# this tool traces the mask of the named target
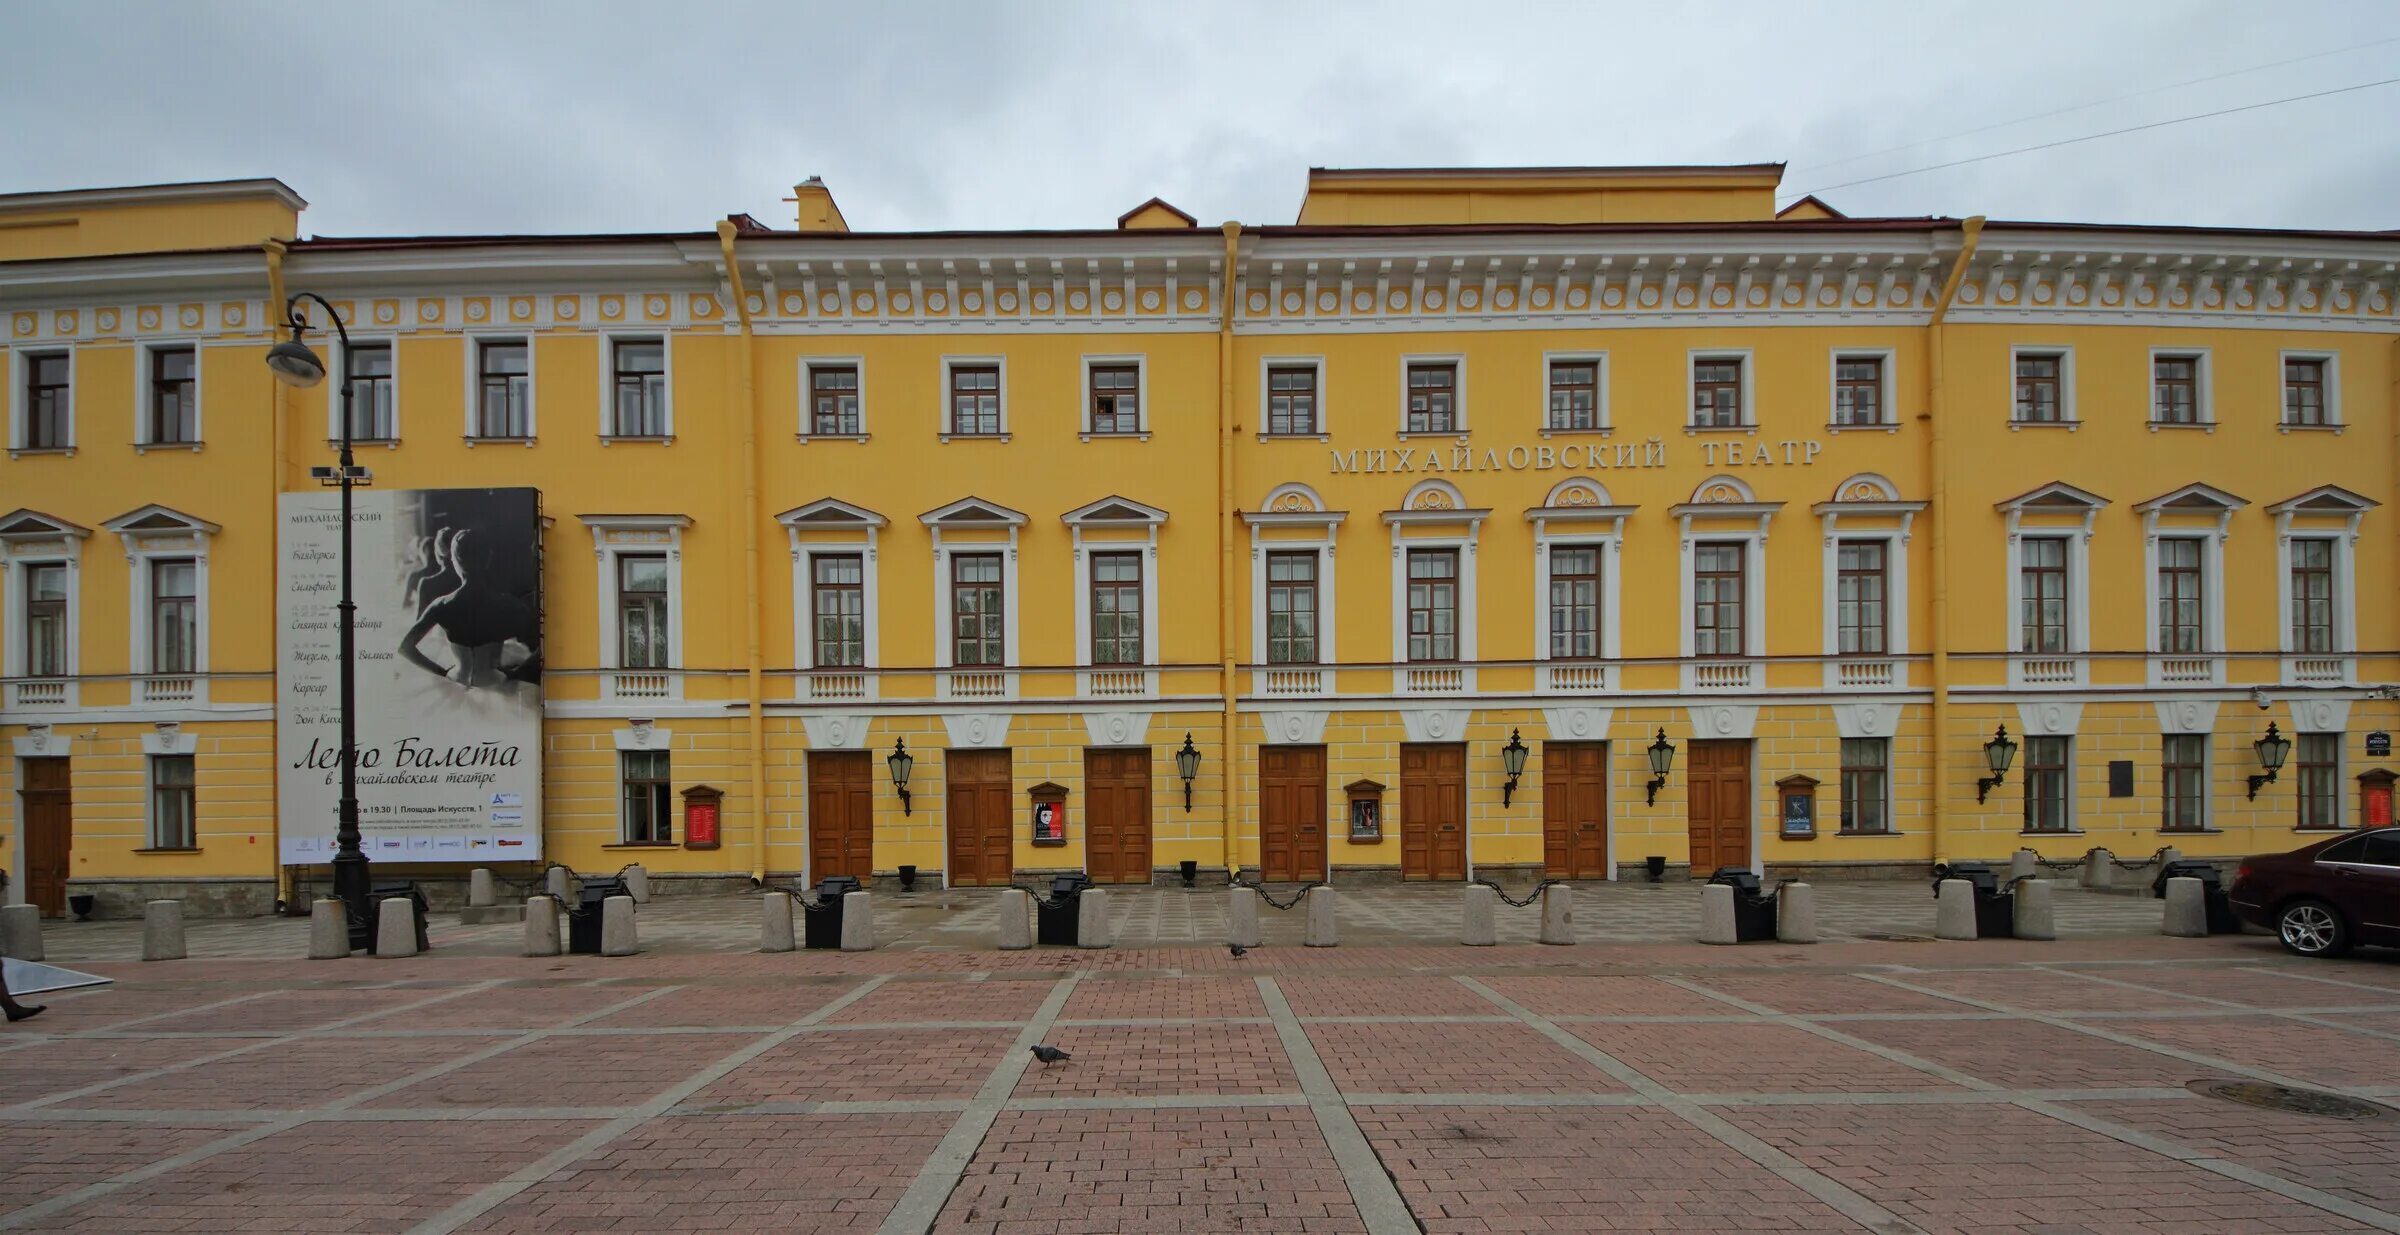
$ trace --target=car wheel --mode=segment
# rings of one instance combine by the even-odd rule
[[[2349,950],[2350,942],[2347,929],[2338,912],[2325,902],[2305,899],[2292,902],[2282,909],[2278,918],[2278,935],[2285,947],[2296,954],[2314,957],[2339,955]]]

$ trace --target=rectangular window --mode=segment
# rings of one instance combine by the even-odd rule
[[[25,593],[22,603],[26,634],[26,675],[33,677],[62,676],[68,672],[69,628],[67,614],[67,567],[62,563],[36,563],[24,569]]]
[[[2176,734],[2164,736],[2162,746],[2162,829],[2169,831],[2202,831],[2206,825],[2206,764],[2208,740],[2206,735]]]
[[[1559,546],[1549,550],[1550,658],[1555,659],[1590,659],[1600,656],[1600,632],[1599,628],[1601,551],[1595,546]]]
[[[1135,434],[1140,432],[1139,397],[1140,373],[1138,365],[1093,365],[1089,371],[1091,397],[1090,432],[1094,434]]]
[[[2298,426],[2323,426],[2331,423],[2326,396],[2326,361],[2319,359],[2288,359],[2284,360],[2284,424]]]
[[[155,755],[150,757],[151,824],[150,849],[190,849],[196,846],[194,757],[187,755]]]
[[[25,358],[25,408],[22,418],[22,448],[30,450],[65,449],[72,445],[70,357],[64,352],[28,354]]]
[[[1832,424],[1841,425],[1878,425],[1886,423],[1882,404],[1884,359],[1880,357],[1838,357],[1835,362],[1835,386]]]
[[[477,344],[478,395],[475,434],[479,438],[520,439],[531,436],[530,346],[522,341],[484,341]]]
[[[1554,430],[1590,430],[1599,428],[1599,363],[1592,360],[1553,361],[1549,366],[1549,387],[1547,428]]]
[[[670,668],[668,565],[664,555],[623,555],[618,557],[619,627],[619,667],[630,669]]]
[[[1457,660],[1458,584],[1458,552],[1452,549],[1420,550],[1408,552],[1408,659],[1412,662]]]
[[[1094,553],[1091,558],[1090,621],[1093,665],[1137,665],[1143,663],[1142,553],[1136,552]]]
[[[861,667],[865,664],[865,625],[862,556],[853,554],[833,555],[812,556],[812,605],[814,621],[813,665],[820,668]]]
[[[810,409],[809,434],[817,436],[854,436],[863,433],[858,367],[849,365],[812,366],[808,368]]]
[[[659,340],[620,339],[612,342],[613,390],[610,436],[620,437],[663,437],[669,435],[665,344]]]
[[[1406,431],[1446,433],[1459,430],[1456,399],[1457,367],[1456,363],[1430,363],[1407,365]]]
[[[153,348],[150,353],[148,425],[148,445],[190,444],[199,441],[196,348],[191,347]]]
[[[2159,651],[2171,654],[2193,654],[2205,650],[2202,563],[2202,542],[2192,537],[2161,538],[2157,543],[2158,579],[2158,631]]]
[[[2028,537],[2022,542],[2020,567],[2021,649],[2030,654],[2066,654],[2069,650],[2067,540],[2061,537]]]
[[[1845,654],[1880,654],[1887,651],[1886,570],[1886,541],[1840,541],[1837,550],[1837,608],[1839,651]]]
[[[355,441],[386,442],[396,439],[396,412],[394,396],[394,363],[392,346],[387,343],[352,344],[347,350],[346,373],[349,384],[350,437]]]
[[[2063,355],[2054,353],[2020,354],[2015,358],[2015,390],[2014,419],[2021,423],[2058,423],[2063,421],[2062,386]]]
[[[1696,655],[1727,657],[1747,654],[1744,606],[1746,602],[1746,544],[1705,541],[1694,548],[1694,651]]]
[[[997,436],[1001,431],[1000,394],[1000,374],[997,366],[955,366],[950,371],[951,434],[965,436]]]
[[[1319,432],[1317,413],[1318,391],[1318,369],[1312,365],[1279,365],[1267,369],[1268,399],[1266,434],[1271,435],[1313,435]]]
[[[2028,832],[2067,832],[2072,830],[2069,793],[2072,739],[2064,737],[2031,737],[2025,740],[2024,763],[2024,830]]]
[[[2201,359],[2196,356],[2156,356],[2153,361],[2153,419],[2156,423],[2189,425],[2201,423],[2199,396]]]
[[[674,815],[672,797],[671,755],[664,751],[624,751],[620,753],[623,841],[628,844],[672,844]]]
[[[1001,554],[957,554],[952,557],[953,664],[960,667],[999,666],[1005,662],[1005,602]]]
[[[1318,661],[1318,555],[1313,552],[1272,552],[1267,558],[1267,659],[1269,664],[1312,664]]]
[[[1889,739],[1845,739],[1840,742],[1840,830],[1845,833],[1881,834],[1890,832],[1888,807]]]
[[[2293,757],[2297,768],[2298,827],[2304,829],[2332,829],[2341,827],[2339,770],[2340,748],[2343,735],[2338,733],[2303,733],[2298,736]]]
[[[1698,428],[1721,428],[1740,427],[1745,424],[1742,402],[1742,360],[1738,358],[1695,359],[1692,370],[1693,409],[1691,425]]]
[[[196,670],[197,616],[196,565],[193,559],[154,560],[150,564],[150,602],[151,672],[160,674],[189,673]]]
[[[2334,541],[2324,538],[2294,538],[2290,543],[2291,577],[2291,651],[2303,653],[2329,653],[2335,651],[2334,600]]]

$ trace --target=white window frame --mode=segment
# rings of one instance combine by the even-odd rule
[[[1402,439],[1423,438],[1450,438],[1462,442],[1468,440],[1470,430],[1468,386],[1468,357],[1462,353],[1408,353],[1399,357],[1400,394],[1397,409],[1397,436]],[[1408,375],[1411,367],[1449,365],[1454,367],[1454,428],[1450,430],[1410,431],[1407,427],[1409,390]],[[1323,424],[1324,395],[1320,373],[1319,402],[1320,428]]]
[[[1688,348],[1685,370],[1685,390],[1682,401],[1682,427],[1687,436],[1703,433],[1743,433],[1754,437],[1758,428],[1760,411],[1756,402],[1756,374],[1755,349],[1747,347]],[[1696,369],[1700,363],[1732,361],[1740,365],[1741,422],[1734,426],[1700,426],[1695,422]]]
[[[1836,774],[1834,779],[1835,825],[1832,834],[1838,836],[1890,837],[1902,834],[1893,813],[1895,772],[1894,763],[1893,740],[1890,734],[1855,734],[1844,732],[1836,737],[1833,764]],[[1883,790],[1879,804],[1883,827],[1876,831],[1851,830],[1844,827],[1841,821],[1845,773],[1849,765],[1842,756],[1841,746],[1851,741],[1877,742],[1882,750]]]
[[[1151,437],[1150,374],[1146,353],[1123,354],[1087,354],[1081,357],[1080,373],[1081,381],[1078,420],[1080,441],[1128,439],[1147,442]],[[1092,374],[1095,366],[1118,367],[1128,365],[1135,367],[1137,382],[1137,430],[1134,434],[1094,432],[1092,417]]]
[[[1681,683],[1684,690],[1700,689],[1702,664],[1745,664],[1751,691],[1764,686],[1767,621],[1765,568],[1765,551],[1772,520],[1784,503],[1758,501],[1747,484],[1723,473],[1705,480],[1694,491],[1695,500],[1668,507],[1679,524],[1678,570],[1679,598],[1677,616]],[[1696,541],[1738,542],[1744,545],[1744,651],[1741,657],[1710,657],[1704,662],[1697,657],[1693,619],[1696,600]],[[1727,486],[1738,501],[1699,500]],[[1704,529],[1694,527],[1695,519],[1709,519],[1713,525]],[[1749,520],[1749,526],[1723,524],[1723,520]]]
[[[2276,595],[2278,647],[2284,659],[2283,681],[2298,681],[2296,660],[2334,658],[2343,662],[2342,680],[2348,682],[2355,678],[2356,631],[2355,544],[2355,520],[2349,533],[2328,530],[2290,531],[2287,526],[2278,529]],[[2304,653],[2296,650],[2293,629],[2292,582],[2293,564],[2292,541],[2305,539],[2324,540],[2332,544],[2334,648],[2330,653]]]
[[[1262,442],[1312,440],[1322,442],[1330,440],[1328,398],[1328,366],[1323,355],[1280,355],[1261,355],[1259,365],[1256,439]],[[1271,400],[1271,373],[1274,368],[1312,368],[1315,373],[1315,425],[1313,433],[1277,434],[1269,432],[1268,410]]]
[[[1547,438],[1557,435],[1591,435],[1605,437],[1613,435],[1614,427],[1611,412],[1609,354],[1606,350],[1562,350],[1543,352],[1540,360],[1539,383],[1542,394],[1540,409],[1540,437]],[[1559,363],[1589,363],[1595,365],[1595,428],[1581,429],[1554,427],[1549,422],[1550,411],[1552,366]]]
[[[153,504],[109,521],[104,527],[120,536],[128,565],[129,634],[128,665],[135,678],[136,703],[206,703],[210,665],[210,538],[220,527]],[[189,558],[193,562],[195,603],[194,661],[188,693],[171,682],[154,681],[152,613],[153,566],[159,561]],[[135,527],[131,525],[163,516],[181,522],[177,527]]]
[[[797,362],[798,396],[796,439],[804,443],[814,441],[867,441],[870,437],[867,363],[863,356],[853,355],[841,356],[810,355],[800,357]],[[814,432],[813,375],[817,369],[848,368],[856,372],[859,428],[856,434],[818,434]]]
[[[1608,491],[1596,481],[1576,477],[1553,487],[1542,506],[1526,512],[1532,524],[1535,555],[1532,628],[1535,661],[1552,662],[1549,596],[1552,548],[1598,548],[1600,558],[1599,631],[1599,662],[1563,661],[1558,672],[1544,664],[1537,669],[1537,688],[1544,693],[1583,693],[1604,688],[1622,654],[1621,557],[1624,523],[1635,507],[1612,505]],[[1589,499],[1570,506],[1562,499],[1579,490]],[[1598,670],[1597,682],[1592,680],[1587,670]],[[1552,531],[1554,523],[1573,530]],[[1560,681],[1562,673],[1573,680]]]
[[[1895,396],[1897,389],[1897,350],[1889,347],[1835,347],[1829,353],[1827,373],[1827,428],[1829,433],[1854,432],[1881,432],[1897,434],[1898,418]],[[1879,363],[1879,390],[1878,399],[1881,418],[1875,422],[1860,424],[1845,424],[1835,421],[1839,385],[1839,367],[1845,360],[1873,360]]]
[[[2304,432],[2341,432],[2346,428],[2340,397],[2340,356],[2338,352],[2306,349],[2285,349],[2278,354],[2273,412],[2279,433]],[[2285,420],[2284,393],[2285,384],[2284,369],[2286,363],[2293,360],[2318,362],[2323,368],[2323,393],[2326,424],[2319,426],[2296,425]]]
[[[2083,686],[2089,679],[2091,585],[2089,573],[2089,546],[2099,511],[2109,504],[2109,500],[2057,481],[1994,505],[2004,516],[2005,543],[2004,628],[2011,686],[2046,685]],[[2070,659],[2074,667],[2070,681],[2029,683],[2024,679],[2028,655],[2022,638],[2022,540],[2042,536],[2061,536],[2067,539],[2069,649],[2064,654],[2031,656],[2038,660]],[[2044,516],[2080,518],[2080,527],[2045,525],[2029,529],[2022,524],[2027,513]],[[2155,601],[2146,620],[2155,622]]]
[[[599,436],[604,445],[615,442],[672,442],[676,435],[675,408],[674,351],[671,333],[663,331],[621,330],[601,333],[598,363],[599,405]],[[658,342],[662,351],[663,433],[658,435],[618,435],[614,433],[615,353],[620,344]]]
[[[1346,512],[1329,510],[1314,489],[1293,481],[1267,493],[1262,510],[1241,513],[1250,530],[1250,663],[1253,669],[1253,694],[1269,695],[1273,673],[1315,673],[1320,687],[1309,694],[1331,695],[1338,661],[1338,589],[1335,578],[1338,527],[1348,518]],[[1318,657],[1309,664],[1268,665],[1267,558],[1270,553],[1312,553],[1317,557]],[[1267,528],[1314,528],[1315,535],[1265,537]],[[1290,497],[1306,509],[1278,510]]]
[[[2215,822],[2214,808],[2216,795],[2214,781],[2216,757],[2213,732],[2208,731],[2190,732],[2162,732],[2160,750],[2160,808],[2159,825],[2155,830],[2165,836],[2206,834],[2219,831]],[[2192,737],[2200,739],[2201,749],[2197,829],[2171,829],[2166,826],[2166,795],[2164,775],[2166,742],[2178,737]],[[2295,735],[2294,748],[2296,752],[2298,742]]]
[[[2144,583],[2144,622],[2146,650],[2150,655],[2150,674],[2153,684],[2159,684],[2162,658],[2212,660],[2209,683],[2222,684],[2226,648],[2225,629],[2224,524],[2231,516],[2231,509],[2223,511],[2218,530],[2184,528],[2161,532],[2155,527],[2156,511],[2144,512],[2153,525],[2145,530],[2143,557]],[[2203,649],[2196,654],[2170,653],[2163,650],[2158,612],[2161,595],[2159,541],[2167,539],[2193,540],[2200,543],[2203,598]],[[2287,611],[2289,579],[2284,579]]]
[[[938,669],[939,695],[953,698],[954,643],[953,606],[953,558],[962,554],[998,554],[1002,559],[1003,618],[1004,630],[1002,666],[971,666],[967,671],[977,675],[996,672],[1004,674],[1004,699],[1017,698],[1021,663],[1021,584],[1019,576],[1019,539],[1027,520],[1023,514],[982,499],[970,497],[955,501],[919,517],[931,533],[934,568],[933,607],[934,666]],[[990,509],[1004,517],[946,526],[945,520],[969,506]],[[1006,530],[1005,542],[982,540],[954,542],[947,538],[963,531]]]
[[[324,387],[327,392],[326,427],[328,442],[338,443],[342,435],[342,385],[347,380],[346,367],[349,347],[388,347],[393,360],[391,376],[388,380],[392,397],[392,431],[387,439],[356,438],[354,444],[396,448],[403,434],[400,351],[397,335],[353,335],[347,348],[337,340],[332,342],[328,356],[328,372]]]
[[[1743,657],[1754,659],[1765,656],[1764,581],[1763,572],[1766,532],[1759,529],[1713,529],[1687,531],[1682,535],[1679,553],[1680,592],[1679,655],[1688,660],[1696,657],[1696,633],[1692,622],[1696,596],[1696,550],[1698,542],[1739,543],[1744,546],[1745,620]]]
[[[658,847],[682,843],[674,839],[681,826],[672,809],[676,795],[673,786],[675,775],[671,732],[638,725],[633,731],[618,731],[613,744],[618,757],[614,796],[618,818],[618,844]],[[631,837],[626,808],[624,755],[629,753],[662,754],[669,759],[667,841],[634,841]],[[628,732],[641,736],[628,738]]]
[[[887,522],[882,515],[829,497],[776,516],[787,527],[792,561],[794,665],[805,673],[820,669],[814,660],[813,611],[814,559],[818,556],[857,556],[861,558],[864,632],[863,698],[876,697],[880,657],[879,532]],[[802,541],[802,534],[839,534],[860,535],[859,541]],[[831,510],[849,516],[841,522],[811,522],[808,515]],[[826,671],[835,675],[850,671],[849,667],[834,667]],[[803,686],[803,698],[811,693]]]
[[[197,851],[200,847],[200,839],[197,782],[197,734],[183,732],[178,724],[170,722],[157,725],[155,731],[142,735],[144,781],[143,787],[144,850],[166,852]],[[193,803],[190,845],[162,846],[157,808],[156,760],[163,757],[192,758],[194,767]]]
[[[940,381],[937,396],[937,437],[942,444],[950,444],[954,439],[974,442],[1008,442],[1012,436],[1010,409],[1008,361],[1006,355],[945,355],[940,358]],[[993,367],[997,369],[999,424],[998,434],[961,434],[953,432],[953,371],[962,367]]]
[[[2011,346],[2005,378],[2006,406],[2010,409],[2006,420],[2012,432],[2027,427],[2038,429],[2062,428],[2074,432],[2081,424],[2076,396],[2076,372],[2075,349],[2067,345],[2021,344]],[[2014,390],[2017,378],[2015,371],[2019,359],[2026,356],[2054,356],[2059,360],[2060,420],[2056,422],[2028,421],[2017,419]]]
[[[466,390],[463,438],[470,448],[479,444],[514,444],[520,440],[529,448],[539,436],[538,407],[538,366],[536,340],[531,334],[521,331],[488,330],[470,332],[463,336],[466,343]],[[522,439],[480,435],[481,351],[487,344],[524,343],[527,359],[527,431]]]
[[[64,535],[13,551],[7,561],[5,675],[11,678],[29,678],[27,630],[24,603],[28,588],[27,569],[39,565],[64,565],[66,582],[65,613],[67,632],[63,707],[78,707],[80,664],[80,544]],[[12,709],[26,706],[15,690],[8,701]]]
[[[2153,346],[2148,353],[2148,394],[2145,423],[2153,434],[2163,429],[2198,429],[2212,434],[2217,423],[2213,393],[2213,356],[2211,348],[2204,346]],[[2157,363],[2163,359],[2189,359],[2195,363],[2195,423],[2191,425],[2169,424],[2157,420]],[[2276,387],[2280,418],[2282,375],[2279,363]]]
[[[581,519],[593,534],[596,565],[600,666],[604,671],[604,699],[655,699],[658,694],[632,689],[631,678],[665,675],[665,699],[680,700],[684,693],[686,607],[682,603],[684,576],[679,540],[693,520],[684,515],[582,515]],[[626,669],[621,663],[618,593],[621,559],[628,556],[661,556],[667,560],[668,667]]]
[[[198,336],[176,335],[146,342],[137,348],[135,371],[134,426],[133,440],[138,455],[153,450],[175,450],[200,451],[206,439],[204,357],[207,346]],[[190,442],[162,443],[151,441],[151,412],[154,354],[158,352],[189,349],[194,357],[193,399],[194,407],[194,434]]]
[[[61,448],[40,448],[39,453],[59,453],[71,458],[79,447],[79,409],[78,348],[71,343],[60,341],[19,346],[11,349],[9,401],[10,415],[9,453],[12,459],[23,453],[38,453],[28,444],[30,429],[30,407],[26,396],[29,359],[38,355],[65,354],[68,366],[65,446]]]
[[[1084,672],[1079,675],[1078,694],[1092,697],[1094,673],[1142,672],[1141,696],[1155,696],[1157,685],[1156,667],[1160,664],[1157,542],[1167,512],[1113,494],[1060,516],[1070,529],[1073,560],[1075,665]],[[1143,658],[1139,665],[1097,666],[1092,659],[1091,620],[1092,554],[1132,552],[1142,555],[1141,587]],[[1141,531],[1143,539],[1087,539],[1086,530]],[[1091,516],[1118,507],[1141,514],[1139,518],[1097,518]]]
[[[2027,828],[2024,819],[2025,796],[2031,792],[2030,761],[2021,761],[2019,769],[2019,835],[2026,836],[2081,835],[2084,831],[2080,822],[2076,789],[2080,760],[2078,734],[2071,729],[2065,732],[2033,732],[2029,727],[2019,726],[2025,742],[2046,738],[2061,740],[2066,744],[2067,756],[2064,767],[2065,787],[2062,806],[2063,829],[2037,831]]]

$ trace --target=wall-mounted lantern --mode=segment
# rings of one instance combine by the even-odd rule
[[[1528,748],[1522,743],[1518,730],[1512,728],[1510,740],[1501,750],[1504,772],[1507,778],[1503,786],[1503,800],[1504,808],[1510,805],[1524,769],[1529,752]]]
[[[2007,736],[2005,725],[1997,726],[1994,738],[1984,744],[1983,749],[1991,776],[1978,778],[1978,803],[1984,802],[1990,790],[2001,785],[2018,749],[2018,744]]]
[[[911,797],[908,786],[915,760],[906,750],[904,739],[896,739],[894,750],[886,757],[887,767],[892,785],[903,804],[904,815],[911,814]]]
[[[2247,776],[2248,797],[2253,800],[2264,785],[2275,782],[2279,771],[2287,759],[2291,746],[2290,740],[2282,737],[2275,723],[2271,721],[2266,735],[2253,743],[2263,773]]]
[[[1647,803],[1654,806],[1657,792],[1665,786],[1672,764],[1675,748],[1667,739],[1663,727],[1657,730],[1656,740],[1646,748],[1653,778],[1647,783]]]
[[[1174,756],[1178,772],[1183,784],[1186,812],[1192,811],[1194,781],[1197,777],[1202,755],[1194,744],[1191,735],[1188,731],[1182,746],[1176,751]]]

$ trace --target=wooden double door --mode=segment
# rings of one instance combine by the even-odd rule
[[[1327,805],[1326,754],[1324,747],[1268,745],[1259,748],[1260,796],[1260,826],[1259,878],[1271,882],[1319,881],[1328,877],[1326,826]]]
[[[944,762],[947,838],[947,881],[950,887],[1007,886],[1013,879],[1013,852],[1011,752],[1004,750],[948,750]]]
[[[806,758],[809,851],[812,878],[845,875],[867,882],[873,872],[873,768],[870,754],[862,751],[811,751]]]
[[[1545,742],[1542,757],[1545,876],[1554,879],[1593,880],[1609,878],[1608,830],[1608,746],[1600,742]]]
[[[1145,748],[1087,748],[1085,752],[1085,822],[1086,871],[1095,883],[1148,884],[1152,878],[1152,751]]]
[[[1695,740],[1689,743],[1688,770],[1688,822],[1690,845],[1690,872],[1693,878],[1704,879],[1723,866],[1750,866],[1752,856],[1751,743],[1746,740]]]
[[[1464,743],[1414,743],[1401,746],[1400,800],[1401,826],[1401,875],[1404,880],[1464,880],[1467,876],[1466,747]]]
[[[71,800],[68,758],[46,757],[20,760],[20,817],[23,821],[27,903],[37,906],[43,917],[57,917],[65,915],[71,841]]]

